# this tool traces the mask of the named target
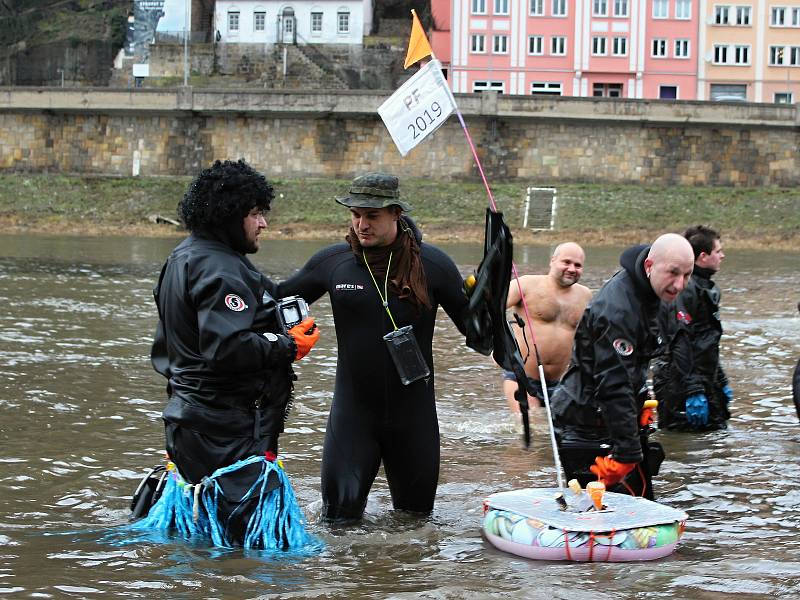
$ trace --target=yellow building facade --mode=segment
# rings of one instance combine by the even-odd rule
[[[758,0],[754,2],[718,2],[700,0],[699,45],[702,53],[698,62],[697,99],[703,100],[795,103],[800,97],[800,0]]]

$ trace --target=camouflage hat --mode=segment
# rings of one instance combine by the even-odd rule
[[[411,206],[400,199],[399,186],[399,181],[396,176],[375,172],[365,174],[355,178],[351,185],[347,196],[335,198],[337,202],[345,206],[355,208],[383,208],[395,205],[400,207],[405,213],[412,210]]]

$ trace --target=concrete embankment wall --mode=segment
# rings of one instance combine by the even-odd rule
[[[0,171],[60,172],[117,175],[189,175],[217,159],[244,158],[272,177],[348,177],[368,169],[381,169],[407,176],[458,179],[479,175],[456,117],[404,158],[399,155],[376,111],[389,93],[359,92],[311,93],[230,90],[70,89],[0,88]],[[797,105],[747,104],[505,96],[490,94],[456,96],[489,179],[523,178],[535,183],[566,181],[702,185],[787,186],[800,184],[800,116]]]

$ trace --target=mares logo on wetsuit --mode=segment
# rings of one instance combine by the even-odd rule
[[[339,291],[342,290],[363,290],[364,286],[360,284],[343,283],[335,284],[335,290]]]
[[[623,338],[619,338],[614,340],[612,344],[616,352],[622,356],[629,356],[633,353],[634,349],[633,344],[629,341]]]
[[[241,297],[235,294],[227,294],[224,300],[226,307],[235,312],[240,312],[248,308],[247,304],[244,301]]]
[[[682,311],[678,311],[676,315],[678,322],[688,325],[692,322],[692,318],[690,314],[686,312]]]

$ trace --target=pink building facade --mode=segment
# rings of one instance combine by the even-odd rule
[[[753,4],[721,5],[709,0],[431,0],[434,23],[431,42],[435,53],[444,65],[453,91],[463,93],[490,90],[508,94],[546,94],[588,97],[596,96],[635,98],[746,100],[772,102],[798,100],[792,92],[791,77],[800,78],[800,0],[761,0]],[[728,15],[723,23],[715,22],[715,15]],[[743,84],[747,93],[740,93]]]

